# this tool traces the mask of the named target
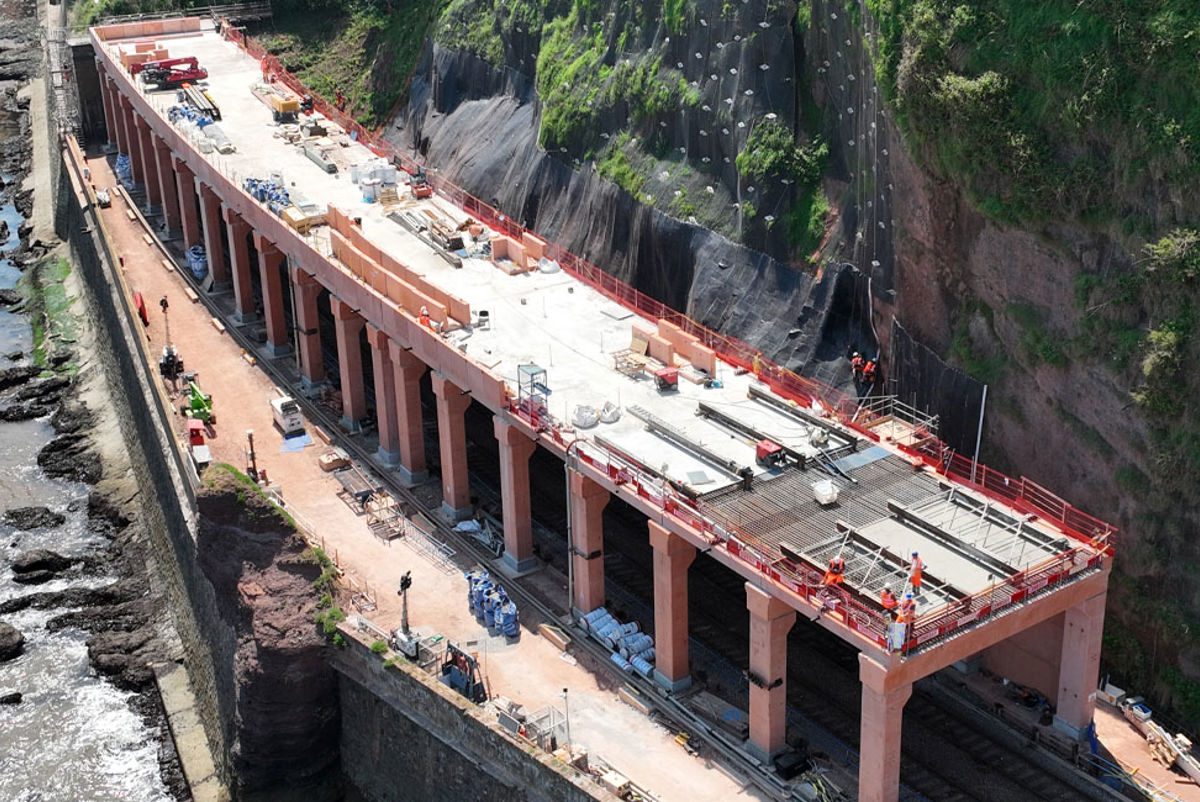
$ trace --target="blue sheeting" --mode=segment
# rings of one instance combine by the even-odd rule
[[[305,446],[311,445],[313,441],[311,437],[306,431],[302,433],[293,435],[284,438],[281,448],[281,453],[301,452]]]
[[[891,455],[888,450],[880,446],[872,446],[864,450],[848,455],[837,460],[833,463],[840,469],[847,472]]]

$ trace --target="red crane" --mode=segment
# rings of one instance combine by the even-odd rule
[[[201,80],[208,77],[207,71],[200,67],[196,57],[184,57],[145,62],[131,65],[130,71],[133,76],[141,75],[144,83],[156,86],[161,89],[174,89],[185,83]]]

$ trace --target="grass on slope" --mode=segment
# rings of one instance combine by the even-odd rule
[[[969,4],[950,0],[867,0],[883,31],[876,55],[880,75],[906,129],[942,171],[959,180],[984,212],[1002,221],[1033,223],[1065,217],[1088,223],[1106,223],[1129,212],[1151,185],[1195,186],[1200,168],[1200,6],[1192,0],[1093,0],[1087,4],[1062,0],[981,0]]]
[[[336,88],[341,87],[348,100],[348,111],[367,127],[374,127],[384,123],[403,96],[422,49],[428,29],[441,13],[442,3],[437,0],[397,0],[386,9],[367,5],[337,5],[313,9],[277,9],[273,20],[250,32],[292,72],[323,97],[333,99]]]

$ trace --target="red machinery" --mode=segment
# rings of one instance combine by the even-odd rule
[[[196,57],[184,57],[150,61],[131,65],[130,71],[133,76],[141,75],[144,83],[156,86],[161,89],[174,89],[185,83],[201,80],[208,77],[207,71],[200,67]]]
[[[654,375],[657,386],[660,391],[674,390],[678,390],[678,369],[674,367],[662,367],[654,370]]]
[[[410,184],[412,195],[415,199],[431,198],[433,191],[432,186],[429,184],[426,171],[423,167],[418,167],[416,171],[410,178]]]
[[[777,467],[782,467],[786,465],[787,456],[780,445],[768,439],[762,439],[756,443],[756,462],[761,466],[770,468]]]

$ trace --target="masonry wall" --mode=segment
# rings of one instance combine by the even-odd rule
[[[614,799],[589,779],[533,747],[524,747],[504,735],[494,718],[408,663],[386,668],[381,657],[372,654],[366,644],[356,641],[347,626],[348,648],[336,651],[330,660],[341,677],[343,771],[366,798],[382,802],[459,802],[482,799],[491,802],[581,802],[594,799]]]

